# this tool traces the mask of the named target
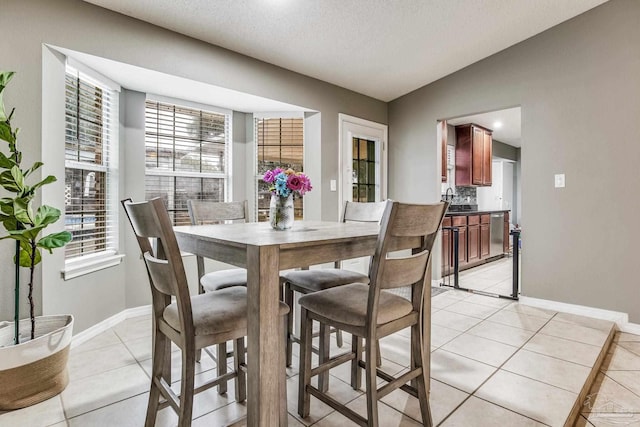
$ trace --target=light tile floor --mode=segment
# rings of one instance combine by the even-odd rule
[[[431,405],[435,424],[439,426],[562,426],[575,406],[581,410],[577,426],[607,426],[622,421],[630,425],[640,425],[640,336],[618,333],[585,403],[578,403],[578,395],[612,330],[612,323],[527,307],[507,300],[474,295],[452,290],[433,297],[431,361]],[[151,350],[151,320],[149,315],[126,320],[98,336],[72,349],[69,365],[71,382],[61,395],[29,408],[0,414],[0,426],[142,426],[147,404]],[[246,406],[234,401],[233,383],[229,383],[229,392],[220,396],[214,388],[195,397],[194,426],[219,426],[246,414]],[[351,426],[351,422],[312,397],[311,417],[301,420],[297,414],[298,359],[294,356],[294,367],[288,370],[289,426]],[[406,426],[421,425],[418,400],[397,389],[383,399],[379,406],[381,426]],[[395,374],[408,368],[409,331],[402,331],[382,340],[383,369]],[[366,411],[364,394],[349,387],[349,366],[343,365],[331,371],[330,391],[333,396],[364,415]],[[197,368],[197,383],[214,375],[215,362],[205,356]],[[174,426],[178,420],[169,408],[158,415],[158,426]],[[179,354],[174,353],[174,378],[179,381]],[[332,354],[339,351],[333,342]]]
[[[511,295],[513,286],[512,284],[513,268],[513,257],[506,257],[501,259],[477,266],[470,269],[464,270],[459,273],[459,287],[464,288],[502,295]],[[453,285],[454,281],[453,274],[439,281],[441,283],[443,282],[448,285]]]

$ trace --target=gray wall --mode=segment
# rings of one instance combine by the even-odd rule
[[[640,175],[637,170],[640,153],[640,49],[640,2],[633,0],[612,0],[599,7],[438,81],[391,102],[389,109],[390,135],[390,197],[400,200],[434,201],[439,198],[439,145],[436,139],[436,120],[517,106],[522,106],[522,166],[521,170],[523,241],[522,268],[522,294],[528,296],[630,313],[630,321],[640,322],[640,311],[637,269],[631,259],[636,254],[640,228],[634,226],[640,206]],[[557,173],[566,173],[566,188],[555,190],[553,176]]]
[[[202,42],[106,10],[78,0],[29,0],[2,0],[0,23],[4,35],[0,40],[0,47],[3,53],[2,67],[18,72],[6,94],[5,103],[17,109],[14,124],[22,129],[21,138],[26,163],[41,159],[50,138],[59,138],[63,133],[64,118],[58,115],[43,118],[43,80],[55,80],[43,73],[43,57],[49,55],[52,68],[59,67],[58,59],[42,45],[46,43],[154,70],[306,107],[321,112],[321,176],[313,176],[315,190],[321,194],[321,215],[323,219],[337,219],[337,192],[328,192],[328,181],[338,177],[338,113],[343,113],[387,124],[387,104],[359,94]],[[42,283],[41,276],[47,277],[43,292],[44,303],[39,302],[37,311],[54,311],[76,314],[76,331],[80,331],[128,307],[127,300],[136,301],[142,297],[127,287],[126,265],[139,255],[122,238],[123,246],[127,251],[125,262],[118,266],[66,282],[59,278],[63,264],[62,252],[46,257],[42,274],[38,274],[37,282]],[[3,276],[0,286],[0,318],[12,318],[13,281],[11,271],[5,271],[11,262],[12,248],[9,242],[1,241],[0,256]],[[63,206],[63,183],[45,189],[44,200],[57,206]],[[54,88],[53,98],[60,95],[61,82],[49,81],[45,84]],[[123,133],[132,137],[140,131],[133,126],[127,126],[125,118]],[[58,161],[48,169],[59,167]],[[126,141],[121,141],[125,151]],[[53,163],[46,156],[45,162]]]
[[[517,160],[517,147],[506,144],[494,139],[492,142],[492,148],[493,154],[492,152],[493,157],[501,157],[499,158],[515,161]]]

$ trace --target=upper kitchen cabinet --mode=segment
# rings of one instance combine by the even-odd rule
[[[457,186],[492,186],[492,131],[474,124],[467,124],[465,125],[456,126],[456,157],[455,161],[456,167],[455,171],[456,183]]]
[[[447,137],[448,139],[447,130],[447,121],[440,121],[439,124],[440,129],[439,129],[441,144],[441,182],[447,182]]]

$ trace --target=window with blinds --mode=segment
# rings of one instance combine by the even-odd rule
[[[145,148],[145,199],[159,197],[164,200],[170,215],[175,225],[190,224],[187,207],[187,199],[199,199],[224,202],[228,178],[227,170],[229,152],[228,148],[229,142],[230,115],[206,111],[165,103],[147,100],[146,105]]]
[[[285,169],[290,168],[298,172],[303,172],[303,154],[304,148],[303,125],[303,118],[264,118],[255,120],[255,127],[257,159],[257,213],[258,221],[267,221],[271,195],[269,191],[269,185],[262,180],[265,171],[279,167]],[[303,200],[300,196],[294,199],[294,213],[296,219],[302,219],[303,213]]]
[[[67,67],[65,78],[65,229],[72,233],[73,239],[65,248],[65,260],[103,253],[114,254],[117,250],[117,202],[114,204],[117,189],[111,179],[112,160],[116,161],[117,157],[111,158],[117,151],[117,98],[115,91],[95,80],[72,68]]]

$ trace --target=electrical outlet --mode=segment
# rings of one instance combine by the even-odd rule
[[[337,184],[336,180],[330,180],[330,191],[334,192],[337,191]]]
[[[555,174],[555,188],[564,188],[565,186],[565,174]]]

